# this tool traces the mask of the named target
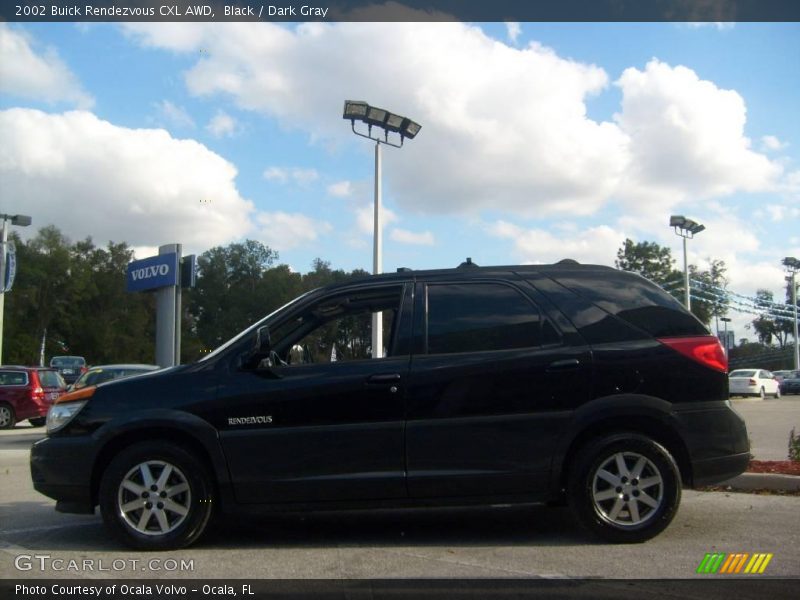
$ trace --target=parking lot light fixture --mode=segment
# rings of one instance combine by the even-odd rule
[[[2,364],[3,339],[4,303],[6,288],[6,267],[8,242],[7,237],[8,234],[6,224],[8,221],[13,225],[24,227],[31,225],[32,219],[30,216],[18,214],[14,215],[4,214],[0,214],[0,238],[1,242],[0,251],[0,364]]]
[[[392,113],[382,108],[374,107],[363,101],[345,100],[343,118],[351,121],[352,130],[356,135],[375,141],[374,223],[373,254],[373,274],[382,273],[381,214],[381,144],[401,148],[405,139],[414,139],[422,126],[406,117]],[[379,358],[383,355],[382,313],[373,313],[371,346],[373,358]],[[356,129],[356,121],[366,124],[366,133]],[[373,127],[382,130],[373,134]]]
[[[794,257],[785,257],[782,264],[789,270],[790,274],[791,296],[791,300],[793,307],[794,315],[793,326],[794,348],[794,370],[800,370],[800,348],[798,340],[798,316],[797,285],[796,276],[800,268],[800,261]]]
[[[685,299],[685,305],[687,310],[691,309],[689,276],[687,254],[687,239],[691,239],[697,234],[705,230],[705,226],[681,215],[671,215],[669,224],[677,235],[683,238],[684,277]]]

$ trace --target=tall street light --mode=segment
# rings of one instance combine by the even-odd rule
[[[793,333],[794,341],[794,370],[800,370],[800,348],[798,345],[798,317],[797,290],[796,275],[800,269],[800,260],[793,257],[785,257],[782,264],[790,271],[790,278],[792,298],[792,302],[794,313]]]
[[[8,244],[6,222],[9,221],[12,225],[21,226],[29,226],[32,221],[31,216],[21,215],[16,215],[0,214],[0,238],[2,242],[0,246],[0,364],[2,364],[3,338],[4,304],[5,294],[7,290],[6,279],[7,277],[6,268]]]
[[[410,119],[370,105],[362,101],[347,100],[344,105],[343,118],[351,121],[352,131],[357,135],[375,141],[374,216],[373,275],[382,273],[381,216],[381,144],[401,148],[405,139],[413,139],[421,129],[420,125]],[[383,354],[382,313],[373,313],[372,322],[372,358],[380,358]],[[357,131],[355,125],[356,120],[367,125],[366,133]],[[373,127],[380,130],[373,135]]]
[[[724,346],[726,357],[729,353],[729,348],[728,323],[731,322],[731,318],[725,317],[720,317],[720,319],[724,324]]]
[[[673,228],[676,234],[683,238],[684,277],[685,297],[685,305],[687,310],[691,309],[690,292],[689,275],[687,259],[687,239],[691,239],[697,234],[705,230],[705,226],[685,217],[681,215],[671,215],[669,225]]]

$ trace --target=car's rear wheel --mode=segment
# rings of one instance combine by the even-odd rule
[[[145,550],[165,550],[185,547],[197,540],[206,528],[212,515],[213,484],[205,466],[183,447],[160,441],[138,443],[124,450],[111,461],[102,478],[99,496],[101,512],[106,525],[119,540],[132,547]]]
[[[9,405],[4,403],[0,403],[0,429],[9,429],[14,427],[16,423],[16,419],[15,414],[13,408]]]
[[[599,438],[588,444],[578,453],[570,468],[568,483],[568,496],[573,513],[584,528],[605,540],[616,543],[634,543],[646,541],[664,530],[676,515],[681,495],[681,480],[678,468],[670,453],[662,446],[648,437],[632,433],[618,433]]]
[[[763,400],[765,399],[766,395],[764,387],[762,386],[759,393],[760,399]]]

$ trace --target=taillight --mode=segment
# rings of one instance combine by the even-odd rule
[[[723,373],[727,373],[728,367],[728,361],[720,341],[716,337],[710,336],[695,336],[693,337],[680,337],[660,338],[658,341],[674,350],[703,365]]]
[[[43,388],[39,387],[34,387],[31,392],[31,399],[36,402],[42,402],[45,396]]]
[[[750,386],[754,386],[757,385],[757,381],[755,379],[751,378],[752,379],[749,379],[748,383]]]

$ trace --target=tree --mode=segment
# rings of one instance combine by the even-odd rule
[[[694,265],[689,265],[690,279],[695,282],[691,290],[692,299],[691,306],[691,312],[706,325],[710,325],[712,318],[715,320],[716,330],[719,331],[717,319],[726,315],[729,307],[729,300],[725,290],[728,284],[728,280],[726,276],[727,266],[723,260],[709,259],[710,266],[708,270],[701,271]]]
[[[638,273],[650,280],[662,286],[675,280],[674,260],[671,255],[671,250],[654,242],[641,242],[635,243],[630,239],[626,239],[622,247],[618,250],[615,266],[619,269]]]

